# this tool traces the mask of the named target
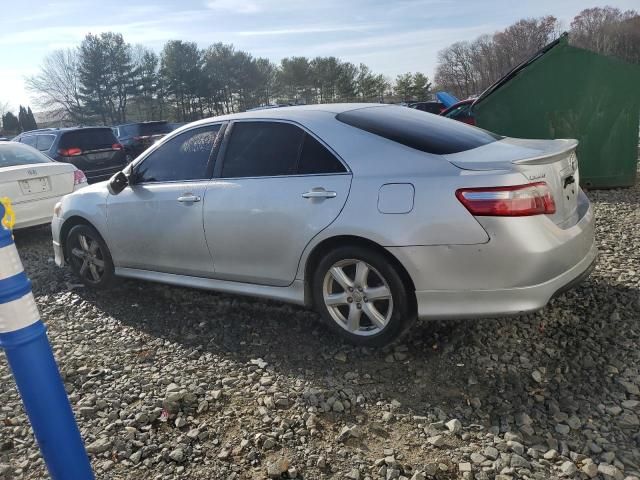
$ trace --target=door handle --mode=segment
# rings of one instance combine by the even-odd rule
[[[313,190],[303,193],[302,196],[304,198],[310,199],[317,198],[335,198],[338,194],[334,191],[327,191],[323,189],[311,189]]]
[[[189,203],[200,202],[202,197],[194,195],[190,194],[186,194],[177,198],[177,201],[183,203]]]

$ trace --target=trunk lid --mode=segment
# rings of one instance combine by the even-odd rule
[[[444,156],[450,163],[461,169],[473,171],[503,171],[511,173],[518,172],[523,175],[523,183],[545,182],[552,192],[556,205],[556,213],[548,216],[559,226],[573,225],[577,220],[578,214],[579,174],[577,157],[575,152],[578,142],[572,139],[540,140],[507,138],[467,151]]]
[[[74,166],[66,163],[51,162],[47,163],[22,165],[0,168],[0,196],[7,196],[15,204],[57,196],[61,196],[72,192],[74,188]]]

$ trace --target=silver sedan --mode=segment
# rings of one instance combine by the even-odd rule
[[[575,140],[528,140],[507,138],[445,118],[398,106],[367,104],[336,104],[268,109],[206,119],[182,127],[145,151],[130,166],[107,182],[95,184],[64,197],[56,207],[52,225],[56,264],[67,264],[89,286],[104,287],[118,276],[276,299],[316,308],[330,327],[353,343],[373,346],[386,344],[405,332],[415,319],[446,319],[520,314],[543,308],[553,296],[583,279],[595,263],[594,218],[588,199],[580,188]]]

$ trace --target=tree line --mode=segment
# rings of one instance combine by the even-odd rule
[[[27,131],[34,130],[38,128],[34,115],[30,107],[25,108],[21,104],[19,107],[19,112],[17,116],[7,109],[8,107],[5,103],[0,110],[2,110],[2,114],[0,116],[2,123],[2,128],[5,132],[15,134]]]
[[[431,81],[421,72],[400,74],[393,83],[383,75],[373,72],[365,63],[357,65],[332,56],[309,58],[301,56],[284,58],[278,65],[265,58],[258,58],[229,44],[217,43],[201,50],[196,43],[177,40],[167,41],[159,54],[141,45],[131,46],[120,33],[107,32],[96,35],[88,33],[78,48],[54,51],[44,59],[39,73],[26,79],[26,87],[35,97],[39,106],[73,122],[117,124],[132,120],[172,119],[178,121],[189,121],[208,116],[235,112],[273,103],[283,104],[384,101],[394,94],[403,101],[425,100],[430,93]]]
[[[461,98],[480,93],[514,67],[530,57],[561,34],[563,28],[558,20],[551,15],[535,19],[523,19],[503,30],[490,35],[483,35],[472,41],[457,42],[439,52],[434,79],[438,87],[448,91]],[[607,55],[615,56],[632,63],[640,63],[640,17],[637,11],[623,11],[609,6],[584,9],[571,22],[569,33],[569,41],[573,45]]]
[[[491,35],[483,35],[471,42],[457,42],[439,52],[434,84],[421,72],[400,74],[393,80],[374,72],[365,63],[355,64],[332,56],[311,58],[300,56],[284,58],[277,64],[265,58],[256,57],[229,44],[217,43],[201,49],[196,43],[177,40],[167,41],[159,53],[141,45],[131,45],[118,33],[88,34],[77,48],[54,51],[44,58],[39,73],[26,79],[26,88],[33,94],[38,106],[55,116],[77,124],[118,124],[128,121],[166,119],[178,121],[189,121],[204,117],[241,111],[262,105],[343,102],[405,102],[427,100],[433,90],[446,90],[461,98],[480,93],[512,68],[560,35],[563,27],[554,16],[524,19]],[[609,6],[584,9],[571,21],[569,38],[572,44],[640,64],[640,17],[635,10],[623,11]]]

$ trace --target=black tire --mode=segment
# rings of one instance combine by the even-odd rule
[[[85,285],[95,288],[106,288],[111,285],[115,277],[114,270],[114,266],[110,252],[105,242],[98,232],[93,227],[83,224],[74,226],[69,232],[65,241],[65,256],[73,272]],[[87,255],[86,249],[82,244],[82,237],[90,250],[96,249],[91,255]],[[94,272],[98,272],[99,278],[96,279]],[[83,267],[86,259],[87,265]],[[101,268],[99,264],[103,264]]]
[[[398,339],[407,331],[417,318],[415,295],[405,284],[399,271],[384,254],[373,249],[354,245],[341,247],[331,251],[320,261],[312,275],[312,293],[315,306],[330,329],[350,343],[360,346],[379,347],[386,345]],[[325,286],[325,280],[329,270],[335,265],[343,261],[347,263],[351,260],[362,261],[372,267],[374,275],[380,276],[385,281],[391,293],[393,307],[387,322],[377,333],[363,335],[352,333],[342,326],[332,316],[325,302],[323,293]],[[352,298],[351,303],[340,307],[351,308]],[[372,325],[364,328],[376,328]]]

